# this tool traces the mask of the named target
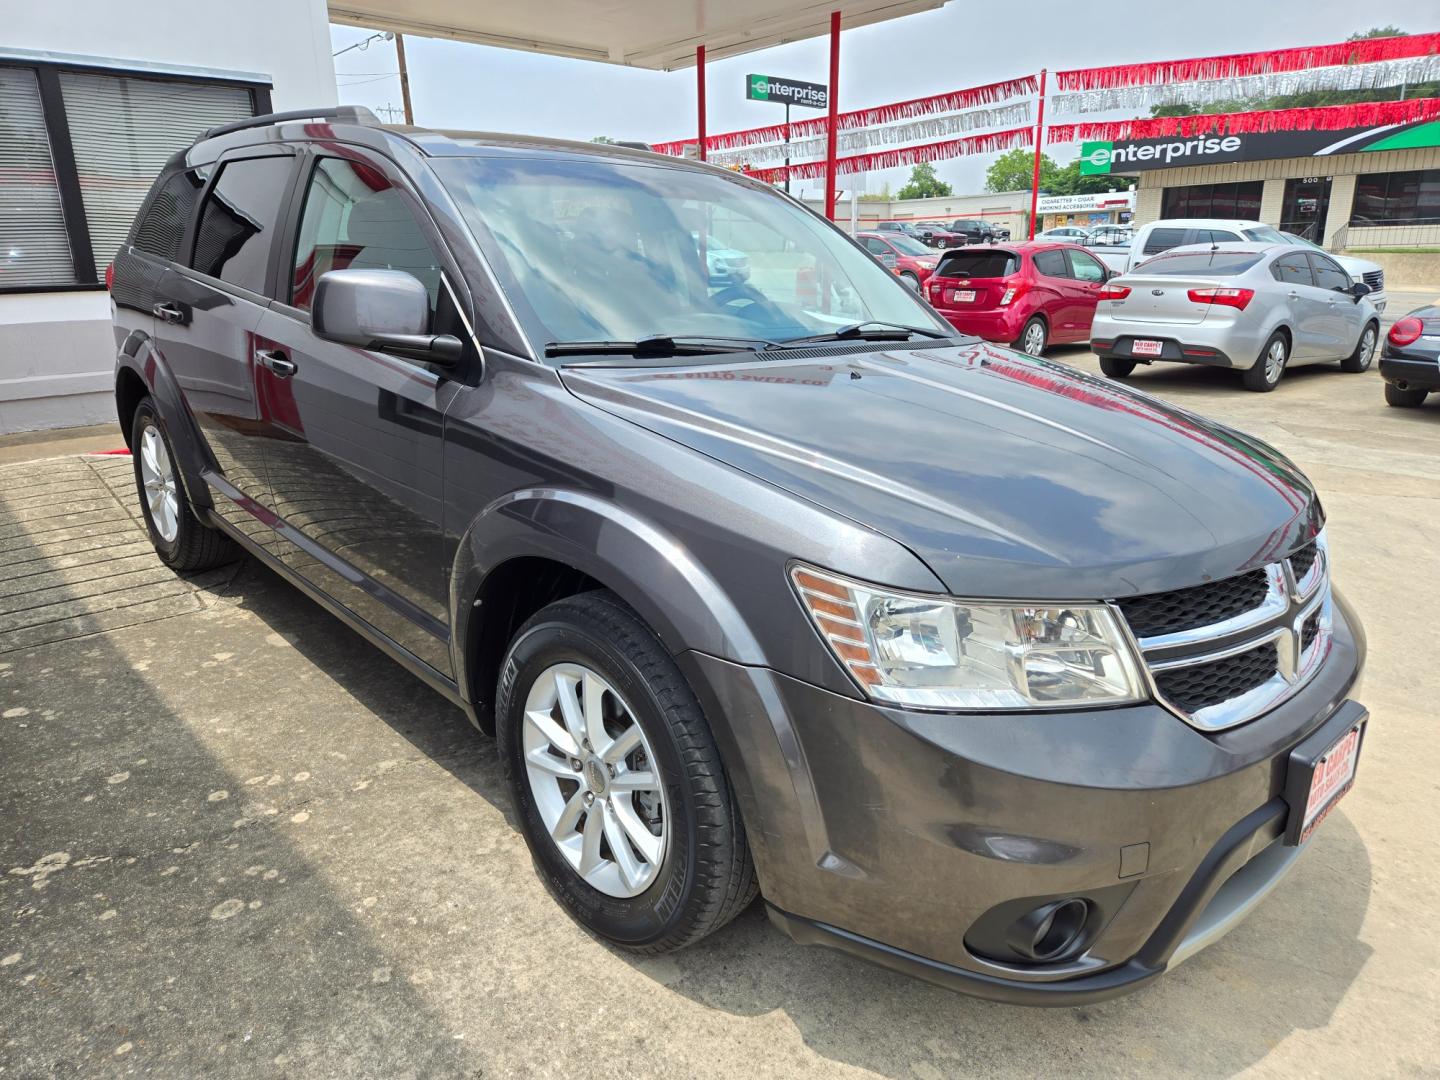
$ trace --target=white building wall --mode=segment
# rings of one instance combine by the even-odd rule
[[[65,0],[61,3],[42,2],[5,4],[0,50],[20,49],[133,63],[261,74],[271,78],[272,107],[277,111],[336,105],[337,99],[325,0]],[[114,420],[112,380],[114,348],[107,295],[102,291],[0,295],[0,433],[91,424]],[[105,253],[95,253],[103,274]]]

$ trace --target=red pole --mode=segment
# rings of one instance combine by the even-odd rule
[[[1040,76],[1034,160],[1032,176],[1032,196],[1029,226],[1029,239],[1034,239],[1036,228],[1036,219],[1041,169],[1041,158],[1043,150],[1044,112],[1047,70],[1042,68]]]
[[[840,11],[832,11],[830,21],[830,46],[827,137],[826,142],[826,171],[825,212],[827,219],[834,221],[836,205],[836,179],[839,54],[839,47],[841,15]]]
[[[696,49],[698,129],[699,160],[706,160],[706,96],[705,73],[705,45],[698,45]]]

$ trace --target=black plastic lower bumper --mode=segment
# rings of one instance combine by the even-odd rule
[[[1426,359],[1383,355],[1380,361],[1379,369],[1382,377],[1386,382],[1400,386],[1404,389],[1421,389],[1433,392],[1440,391],[1440,362],[1433,358]]]
[[[1133,353],[1133,343],[1142,336],[1126,334],[1111,340],[1091,340],[1092,351],[1102,357],[1133,361],[1137,363],[1168,362],[1196,364],[1206,366],[1231,367],[1236,366],[1231,358],[1219,350],[1208,346],[1187,344],[1176,339],[1150,337],[1143,340],[1160,340],[1162,350],[1159,355],[1148,354],[1140,355]]]

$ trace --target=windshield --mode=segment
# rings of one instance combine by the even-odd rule
[[[779,195],[727,177],[688,168],[569,158],[466,157],[439,160],[433,164],[501,279],[502,286],[536,345],[583,341],[634,342],[648,337],[789,340],[872,321],[923,328],[928,334],[951,332],[887,269],[827,223]]]
[[[1255,228],[1243,230],[1244,234],[1249,240],[1266,243],[1288,243],[1287,235],[1270,226],[1263,226]]]
[[[934,250],[917,240],[904,234],[893,234],[887,238],[897,251],[910,256],[931,256],[935,254]]]

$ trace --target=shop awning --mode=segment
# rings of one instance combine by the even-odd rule
[[[695,65],[697,46],[705,46],[707,60],[711,61],[829,33],[831,12],[839,10],[846,30],[944,6],[945,0],[841,0],[825,3],[784,0],[550,0],[526,3],[466,0],[331,0],[328,13],[332,22],[650,69],[673,70]]]

